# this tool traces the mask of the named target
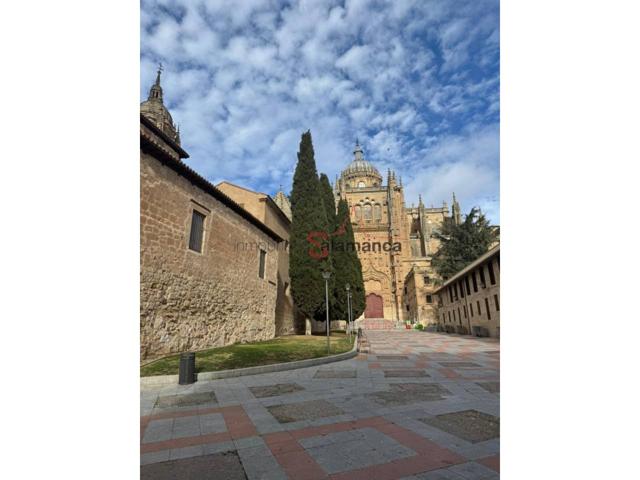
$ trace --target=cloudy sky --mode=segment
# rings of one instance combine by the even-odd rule
[[[143,0],[141,14],[141,101],[146,99],[160,61],[164,67],[162,81],[165,101],[181,131],[182,146],[190,153],[188,164],[215,183],[224,179],[274,195],[280,185],[289,193],[301,132],[311,129],[318,168],[332,179],[351,161],[355,137],[359,138],[367,157],[385,176],[388,168],[395,169],[405,184],[407,206],[416,201],[420,192],[426,205],[440,206],[455,191],[464,211],[479,205],[494,223],[499,223],[499,0],[290,1],[262,0]]]

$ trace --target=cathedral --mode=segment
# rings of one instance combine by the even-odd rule
[[[436,289],[434,282],[435,274],[431,266],[431,255],[437,251],[440,242],[432,235],[440,229],[445,218],[449,217],[449,207],[445,201],[441,207],[425,207],[420,196],[418,206],[405,207],[403,182],[389,169],[385,185],[379,171],[365,159],[361,146],[356,142],[353,161],[345,168],[335,182],[334,189],[336,200],[345,199],[348,203],[365,284],[366,303],[365,318],[386,321],[413,321],[425,324],[438,322],[433,294]],[[451,214],[456,223],[460,223],[461,211],[454,193]]]

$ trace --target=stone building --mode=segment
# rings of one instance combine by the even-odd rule
[[[283,234],[268,226],[181,161],[189,155],[181,148],[179,134],[162,100],[159,72],[148,99],[140,105],[140,322],[141,359],[146,360],[173,353],[225,345],[237,342],[270,339],[276,334],[276,317],[281,261],[278,255],[285,254],[277,246],[285,241]],[[257,248],[247,249],[239,246],[256,244]]]
[[[425,207],[420,195],[418,205],[409,207],[405,205],[402,181],[392,170],[388,172],[385,185],[382,176],[372,164],[365,160],[361,146],[356,142],[353,160],[336,180],[334,188],[336,200],[343,198],[348,201],[355,239],[359,247],[358,254],[362,264],[366,299],[365,318],[392,321],[419,320],[424,323],[436,320],[434,307],[427,303],[428,295],[432,295],[435,289],[433,281],[435,275],[431,265],[431,256],[439,248],[439,242],[433,235],[442,225],[445,218],[449,217],[449,210],[446,202],[440,207]],[[454,196],[453,212],[455,221],[460,221],[460,207]],[[380,322],[384,328],[386,322]]]
[[[224,181],[215,186],[231,198],[242,207],[278,234],[284,241],[277,245],[280,250],[278,257],[277,293],[275,320],[276,324],[276,335],[294,334],[304,329],[304,318],[296,318],[294,305],[290,287],[289,264],[289,243],[291,227],[291,211],[289,201],[282,191],[277,192],[275,199],[264,193],[258,192]],[[243,248],[252,248],[250,244]]]
[[[445,328],[449,325],[449,330],[464,334],[480,334],[499,338],[500,334],[500,246],[497,245],[449,279],[436,291],[438,302],[438,323]]]

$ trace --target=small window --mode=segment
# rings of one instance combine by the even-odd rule
[[[471,295],[471,293],[469,281],[469,277],[467,275],[465,278],[465,283],[467,294],[467,295]]]
[[[472,280],[474,292],[478,292],[478,288],[477,283],[476,276],[475,272],[472,272]]]
[[[462,323],[462,318],[461,316],[460,307],[458,307],[458,320],[461,325]]]
[[[407,292],[407,286],[404,286],[404,293],[406,296]]]
[[[205,216],[199,212],[194,210],[192,214],[192,218],[190,234],[189,243],[189,249],[194,251],[200,253],[202,252],[202,248],[204,228],[204,224]]]
[[[491,286],[496,284],[496,280],[491,260],[487,265],[490,279]]]
[[[423,276],[423,280],[425,285],[428,285],[430,282],[430,277],[428,275],[424,275],[426,276]]]
[[[473,304],[471,303],[469,304],[470,312],[470,316],[472,317],[474,316],[473,309]]]
[[[478,315],[480,316],[482,314],[481,311],[481,306],[479,300],[477,302],[477,307]]]
[[[467,318],[467,310],[466,306],[463,306],[464,319],[465,318]]]
[[[489,306],[489,302],[487,297],[485,297],[485,305],[487,313],[487,316],[490,321],[491,319],[490,310]]]
[[[265,277],[265,271],[266,255],[266,251],[265,251],[261,249],[260,251],[259,264],[259,278],[264,279]]]
[[[448,311],[450,312],[446,312],[448,313],[448,318],[450,324],[451,322],[451,311]]]
[[[486,288],[486,282],[484,272],[484,268],[482,265],[479,270],[480,279],[480,283],[482,288]]]
[[[464,286],[462,282],[462,280],[459,285],[460,285],[460,294],[461,298],[464,298],[465,296]]]
[[[406,307],[407,313],[410,309],[410,307],[407,303]]]
[[[500,311],[499,301],[498,296],[497,294],[494,294],[494,299],[496,310],[496,311]]]
[[[426,296],[426,303],[428,304],[432,304],[433,302],[432,295],[428,294]]]
[[[453,299],[452,288],[450,285],[448,288],[449,293],[450,303],[453,303]]]

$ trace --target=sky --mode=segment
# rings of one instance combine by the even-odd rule
[[[146,100],[160,61],[163,65],[162,82],[165,103],[180,128],[182,146],[191,156],[185,162],[215,184],[224,180],[273,195],[281,188],[289,194],[302,132],[311,129],[318,171],[327,174],[332,182],[353,158],[354,142],[358,138],[366,156],[385,177],[389,168],[403,179],[406,205],[416,204],[420,193],[426,206],[440,206],[455,193],[464,213],[478,205],[494,224],[499,224],[499,0],[355,0],[351,1],[203,0],[141,0],[141,101]]]

